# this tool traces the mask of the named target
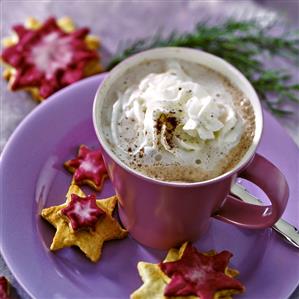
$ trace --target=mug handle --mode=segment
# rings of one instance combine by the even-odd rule
[[[250,204],[243,202],[231,194],[227,196],[226,200],[220,209],[216,213],[214,217],[222,221],[235,224],[242,227],[258,229],[263,228],[270,227],[279,220],[285,209],[289,195],[289,190],[287,182],[284,176],[278,168],[261,155],[257,153],[248,167],[237,176],[248,180],[260,187],[266,194],[271,202],[272,205],[261,206],[259,205]]]

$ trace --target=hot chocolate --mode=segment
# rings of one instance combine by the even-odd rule
[[[161,180],[191,182],[202,181],[214,178],[226,172],[237,164],[246,152],[252,142],[255,129],[255,119],[253,109],[249,101],[239,88],[222,75],[202,65],[180,60],[153,60],[136,66],[121,78],[114,92],[106,103],[108,115],[105,132],[114,153],[128,166],[148,176]]]

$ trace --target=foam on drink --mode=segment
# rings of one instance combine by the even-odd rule
[[[109,136],[111,147],[121,160],[132,168],[154,178],[169,181],[185,181],[190,182],[207,180],[222,174],[232,167],[242,158],[252,141],[255,127],[253,110],[250,103],[238,88],[220,74],[201,65],[179,60],[170,60],[166,61],[152,61],[139,66],[134,72],[135,76],[129,75],[123,79],[125,83],[114,96],[115,100],[111,112],[110,131]],[[143,75],[138,77],[138,72]]]

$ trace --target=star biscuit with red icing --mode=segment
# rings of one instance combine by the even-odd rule
[[[116,196],[100,200],[96,200],[94,195],[86,196],[80,188],[76,185],[72,184],[70,187],[66,196],[67,200],[64,204],[43,209],[40,215],[57,229],[50,248],[51,251],[55,251],[65,247],[76,246],[80,248],[91,261],[96,262],[100,259],[103,245],[105,241],[116,239],[121,239],[127,237],[127,231],[121,228],[116,219],[112,216],[117,200]]]
[[[0,279],[0,299],[10,299],[9,292],[9,284],[7,280],[4,276],[1,276]]]
[[[101,152],[100,150],[93,150],[89,149],[86,145],[81,145],[79,148],[77,157],[75,159],[69,160],[64,163],[64,167],[71,173],[73,174],[73,178],[74,182],[78,185],[82,185],[87,184],[95,190],[100,191],[102,187],[104,179],[108,177],[106,169]]]
[[[79,80],[102,71],[98,49],[100,45],[99,39],[93,36],[89,35],[89,28],[83,28],[76,29],[72,20],[67,17],[57,19],[51,17],[42,23],[33,18],[28,18],[24,25],[20,24],[13,26],[13,35],[3,39],[2,41],[4,48],[1,54],[1,60],[4,65],[3,77],[9,82],[9,88],[14,91],[19,90],[25,90],[30,92],[34,98],[40,101],[48,97],[58,90]]]
[[[71,229],[76,232],[77,231],[86,229],[95,231],[96,224],[100,217],[106,213],[97,205],[96,200],[96,195],[89,195],[85,197],[81,197],[74,193],[71,195],[71,199],[67,206],[60,211],[61,215],[64,215],[68,221]]]
[[[217,254],[214,250],[207,253],[201,253],[194,247],[190,244],[184,243],[180,249],[170,249],[164,262],[157,264],[152,264],[143,262],[139,262],[137,267],[144,284],[131,295],[131,299],[170,298],[193,299],[197,298],[204,299],[231,299],[232,295],[244,292],[245,288],[239,281],[234,278],[239,272],[228,267],[229,260],[233,254],[227,251],[223,251]]]

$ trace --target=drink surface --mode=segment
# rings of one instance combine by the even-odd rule
[[[194,182],[207,180],[219,176],[235,166],[242,159],[252,142],[255,129],[255,121],[253,109],[250,102],[237,86],[220,74],[202,65],[181,60],[172,60],[155,60],[138,65],[131,69],[119,79],[105,98],[103,113],[101,119],[107,141],[110,145],[113,152],[126,164],[131,168],[153,178],[166,181],[173,181]]]

